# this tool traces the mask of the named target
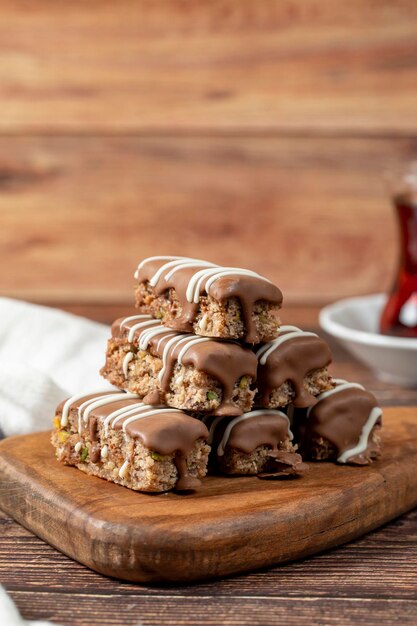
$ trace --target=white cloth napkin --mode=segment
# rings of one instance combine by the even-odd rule
[[[0,297],[0,437],[42,430],[50,428],[55,408],[60,401],[71,395],[93,392],[113,388],[98,374],[103,362],[109,331],[107,326],[77,316],[53,309]]]
[[[107,326],[73,315],[49,308],[0,297],[0,437],[49,429],[58,403],[71,395],[113,388],[97,373],[104,362],[104,355],[110,330]],[[42,621],[24,621],[12,602],[0,585],[0,626],[46,626],[52,624]]]
[[[51,622],[39,621],[27,621],[22,618],[12,601],[0,585],[0,624],[3,626],[54,626]],[[55,626],[59,626],[56,623]]]

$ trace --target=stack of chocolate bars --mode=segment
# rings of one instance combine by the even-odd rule
[[[171,490],[186,491],[198,488],[207,471],[232,475],[254,475],[262,477],[299,476],[307,469],[303,460],[325,460],[364,465],[377,458],[380,452],[379,432],[382,412],[373,396],[360,385],[331,377],[328,368],[332,357],[327,343],[314,333],[304,331],[294,326],[280,326],[281,291],[267,279],[250,270],[223,267],[198,259],[158,256],[142,260],[135,274],[137,315],[116,320],[113,324],[102,375],[119,390],[70,397],[58,407],[52,439],[59,460],[86,472],[140,491],[157,492]]]

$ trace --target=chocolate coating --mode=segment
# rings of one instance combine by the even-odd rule
[[[358,445],[362,433],[374,409],[378,409],[378,403],[373,394],[359,387],[348,387],[341,389],[339,384],[334,392],[327,396],[324,392],[321,399],[320,395],[316,404],[302,418],[298,414],[300,445],[303,450],[308,450],[311,442],[321,437],[331,443],[335,449],[338,460],[345,453],[352,450]],[[349,458],[349,462],[361,464],[369,462],[367,455],[369,442],[365,441],[365,450]],[[381,413],[375,422],[376,426],[381,424]]]
[[[291,441],[293,437],[289,427],[289,421],[286,415],[280,411],[264,409],[250,412],[232,420],[225,418],[221,419],[205,418],[206,423],[212,422],[209,433],[209,441],[213,443],[213,450],[219,459],[229,449],[235,449],[249,455],[262,445],[270,448],[268,455],[272,459],[268,464],[270,470],[266,476],[291,475],[300,473],[306,469],[306,465],[302,462],[301,455],[279,448]]]
[[[289,422],[285,415],[279,413],[273,414],[266,412],[256,416],[257,410],[254,415],[246,419],[242,419],[235,424],[231,431],[226,446],[234,448],[248,454],[252,452],[258,447],[264,445],[268,446],[272,449],[270,453],[273,457],[278,450],[278,445],[293,438],[289,429]]]
[[[228,275],[219,278],[206,289],[208,278],[203,280],[201,284],[200,295],[208,294],[215,300],[222,303],[231,298],[237,298],[240,303],[246,330],[245,339],[248,343],[259,343],[259,337],[253,317],[255,303],[261,301],[280,306],[282,302],[282,293],[276,286],[259,276],[240,275],[231,271]],[[189,302],[187,298],[187,288],[194,275],[205,268],[197,264],[193,267],[183,267],[166,278],[169,273],[169,269],[164,271],[154,287],[157,296],[164,295],[170,288],[174,289],[181,307],[181,313],[165,324],[178,331],[187,332],[193,332],[193,324],[199,311],[199,303]],[[148,282],[161,267],[167,263],[170,259],[152,259],[147,261],[138,270],[137,274],[138,282]],[[225,268],[216,265],[219,271]],[[185,262],[191,260],[183,258]]]
[[[283,331],[277,340],[272,341],[267,344],[263,344],[263,348],[267,349],[277,347],[271,351],[264,364],[261,363],[263,355],[259,354],[258,377],[257,381],[258,391],[256,402],[259,406],[268,405],[271,393],[287,381],[291,383],[295,393],[292,403],[295,407],[310,407],[316,402],[316,398],[309,393],[304,387],[304,378],[309,372],[327,367],[332,362],[332,356],[328,345],[322,338],[300,331],[289,339],[281,343],[281,339],[291,331]]]

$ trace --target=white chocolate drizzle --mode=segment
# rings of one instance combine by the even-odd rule
[[[317,404],[318,402],[344,390],[345,389],[354,388],[358,388],[362,390],[366,390],[363,386],[358,383],[350,383],[341,379],[334,379],[335,384],[336,382],[336,387],[330,390],[326,391],[322,393],[317,396]],[[312,405],[314,406],[309,407],[307,411],[307,419],[311,412],[316,405]],[[338,384],[338,380],[340,381]]]
[[[122,392],[112,394],[104,393],[101,396],[99,391],[93,397],[86,400],[78,407],[78,433],[80,433],[82,429],[82,422],[87,423],[90,412],[96,408],[122,399],[137,398],[137,394]],[[64,427],[68,424],[68,418],[72,405],[76,402],[86,397],[85,394],[70,397],[64,404],[61,419],[61,426]]]
[[[119,477],[123,479],[124,478],[126,477],[128,473],[128,469],[130,464],[128,460],[125,460],[123,464],[120,468],[118,473]]]
[[[126,380],[128,377],[128,366],[130,362],[134,359],[134,353],[130,351],[131,352],[128,352],[124,358],[123,363],[123,372]]]
[[[159,352],[159,350],[163,341],[166,339],[170,339],[177,335],[177,333],[173,332],[171,332],[165,336],[166,337],[162,336],[157,343],[156,348],[156,352]]]
[[[374,407],[371,411],[367,420],[362,429],[357,445],[345,451],[338,457],[337,461],[340,463],[346,463],[349,459],[366,451],[369,441],[369,436],[378,419],[382,416],[383,412],[380,407]],[[328,391],[324,392],[317,397],[317,403],[335,394],[347,389],[354,388],[365,390],[363,386],[358,383],[350,383],[343,379],[333,379],[336,384],[336,387]],[[308,408],[307,415],[307,419],[309,416],[311,411],[315,406]]]
[[[104,397],[99,398],[95,401],[89,404],[83,411],[82,416],[85,424],[86,422],[87,424],[90,413],[97,408],[99,408],[108,404],[129,398],[137,398],[139,395],[125,392],[120,392]]]
[[[129,424],[133,422],[143,418],[161,413],[161,409],[165,413],[178,413],[179,411],[178,409],[170,408],[164,406],[160,406],[156,408],[153,406],[148,409],[127,418],[123,423],[122,429],[124,433],[126,433],[126,429]]]
[[[134,278],[136,279],[138,278],[138,274],[140,270],[146,263],[157,260],[181,259],[185,257],[171,256],[154,256],[146,258],[140,262],[134,274]]]
[[[214,266],[208,269],[204,269],[197,272],[191,277],[187,287],[186,294],[187,301],[191,303],[198,303],[200,298],[203,285],[204,283],[204,291],[208,294],[212,284],[222,277],[240,275],[253,277],[269,282],[269,280],[252,271],[239,268]]]
[[[83,417],[83,410],[91,403],[99,399],[102,399],[107,397],[106,393],[102,395],[96,394],[94,397],[86,400],[78,407],[78,433],[81,433],[82,429]],[[76,398],[76,401],[77,400],[82,398],[86,396],[81,396],[81,398]]]
[[[165,413],[180,413],[179,409],[171,408],[160,405],[160,406],[149,405],[142,402],[138,402],[121,408],[114,411],[107,416],[104,421],[104,428],[106,436],[108,435],[109,428],[114,428],[118,422],[123,421],[122,429],[125,434],[127,425],[135,421],[149,416],[158,414],[162,411]]]
[[[139,349],[143,350],[147,349],[150,342],[153,338],[161,334],[166,334],[165,335],[169,332],[167,328],[158,325],[157,327],[146,330],[141,333],[138,344]]]
[[[85,396],[85,394],[81,394],[79,395],[75,395],[71,397],[66,400],[63,406],[60,424],[62,428],[66,427],[68,424],[68,419],[71,406],[77,401],[83,399]]]
[[[162,367],[158,375],[158,379],[161,384],[167,368],[168,360],[168,356],[171,350],[173,350],[176,346],[181,344],[188,340],[189,340],[189,335],[180,334],[180,335],[176,334],[168,340],[164,348],[162,355],[162,363],[163,361]]]
[[[203,260],[197,259],[193,259],[185,257],[170,261],[162,265],[151,278],[148,283],[152,286],[155,287],[160,278],[167,272],[165,275],[165,280],[168,280],[168,276],[176,270],[181,269],[188,267],[198,266],[209,267],[218,267],[213,264]]]
[[[199,329],[203,332],[207,329],[208,315],[207,313],[204,313],[198,324]]]
[[[214,264],[209,262],[197,260],[191,260],[181,263],[177,263],[176,266],[171,269],[165,276],[165,280],[168,282],[171,278],[175,272],[184,269],[191,267],[219,267]]]
[[[134,338],[136,331],[142,328],[149,326],[155,326],[156,321],[153,319],[149,320],[148,318],[148,321],[143,321],[133,325],[129,330],[128,339],[129,342],[132,342]],[[149,319],[149,316],[145,316],[148,317]]]
[[[366,450],[368,446],[369,436],[378,419],[382,416],[382,409],[379,407],[374,407],[371,411],[367,421],[363,427],[358,442],[356,446],[342,453],[338,459],[337,459],[339,463],[346,463],[351,457],[362,453]]]
[[[135,315],[126,317],[121,324],[122,326],[127,322],[142,319],[149,319],[149,315],[145,314],[137,314]]]
[[[316,333],[304,331],[295,326],[285,325],[280,327],[280,336],[276,339],[265,344],[256,351],[256,355],[260,364],[261,365],[265,365],[270,355],[283,343],[291,339],[310,336],[315,337],[319,336]]]
[[[178,364],[182,365],[182,362],[183,358],[188,350],[193,346],[199,343],[210,341],[212,339],[205,337],[195,337],[191,336],[191,337],[192,338],[188,337],[188,343],[186,343],[186,345],[182,347],[178,355],[177,360]]]
[[[187,334],[178,334],[180,335],[175,335],[169,339],[164,347],[162,358],[162,368],[158,375],[159,382],[162,382],[164,376],[168,365],[168,356],[173,350],[183,344],[186,344],[181,349],[176,359],[179,365],[182,365],[182,360],[187,351],[194,345],[210,340],[210,338],[195,337],[195,336]]]
[[[104,428],[106,436],[108,435],[109,426],[111,421],[116,419],[120,416],[124,417],[126,413],[133,413],[145,407],[150,407],[150,405],[144,405],[144,403],[140,401],[131,405],[123,407],[112,412],[105,418],[104,423]],[[112,427],[115,426],[113,422]]]

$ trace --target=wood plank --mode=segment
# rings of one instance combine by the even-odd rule
[[[139,623],[145,626],[193,626],[204,624],[211,626],[298,626],[324,625],[347,626],[354,624],[366,624],[370,626],[390,626],[397,623],[411,626],[415,624],[415,613],[417,609],[417,600],[376,599],[370,602],[356,598],[344,599],[311,596],[307,599],[296,599],[282,596],[278,598],[238,598],[198,597],[172,598],[168,594],[163,598],[131,596],[125,605],[119,595],[98,593],[87,596],[81,593],[68,595],[62,602],[54,593],[36,592],[12,592],[11,596],[17,603],[26,619],[45,619],[71,626],[120,626],[120,616],[123,615],[123,626],[135,626]]]
[[[383,188],[382,174],[385,168],[411,158],[416,151],[417,141],[404,139],[272,138],[159,138],[3,137],[0,142],[0,254],[8,261],[0,266],[0,293],[24,298],[74,302],[128,302],[132,298],[133,272],[140,258],[157,253],[204,257],[222,264],[252,267],[276,281],[284,292],[285,302],[321,303],[347,295],[387,289],[393,275],[396,251],[396,234],[393,210]]]
[[[117,3],[101,2],[99,11],[95,2],[54,2],[42,0],[33,5],[23,1],[2,0],[0,4],[0,95],[2,103],[1,131],[58,129],[77,132],[90,130],[157,132],[209,130],[236,131],[247,130],[291,132],[308,131],[380,133],[417,133],[417,6],[414,2],[398,1],[351,0],[348,4],[330,0],[248,0],[227,2],[216,0],[203,4],[190,1],[154,0],[121,0]]]
[[[308,598],[312,596],[332,598],[358,598],[370,600],[378,598],[416,599],[417,571],[417,509],[386,526],[346,545],[311,558],[268,570],[194,584],[189,587],[181,585],[171,585],[167,588],[143,584],[139,585],[107,578],[70,559],[41,540],[0,511],[0,580],[10,591],[29,591],[40,590],[60,595],[63,603],[67,593],[104,594],[113,593],[123,597],[138,596],[216,596],[221,603],[221,598],[249,596],[254,597],[279,597]]]
[[[49,441],[49,432],[10,438],[0,444],[0,503],[3,510],[55,547],[98,572],[126,580],[152,583],[159,581],[187,582],[256,569],[305,557],[346,542],[374,529],[417,505],[417,414],[413,408],[394,408],[385,410],[383,436],[384,457],[368,467],[342,467],[329,463],[311,464],[309,472],[297,481],[261,481],[255,477],[206,477],[200,491],[187,498],[171,493],[151,496],[130,491],[56,462]]]
[[[139,623],[145,626],[194,626],[201,623],[210,626],[308,626],[312,624],[346,626],[362,624],[391,626],[396,623],[414,625],[417,600],[376,599],[372,601],[364,601],[359,598],[339,599],[313,596],[303,599],[282,596],[278,598],[259,598],[245,597],[233,598],[201,597],[173,598],[168,595],[162,598],[129,596],[129,602],[123,605],[120,596],[113,594],[104,595],[100,594],[86,596],[82,593],[68,595],[62,603],[57,601],[56,593],[32,592],[12,592],[11,596],[17,602],[26,620],[36,616],[62,624],[64,619],[65,626],[94,626],[98,624],[120,626],[120,615],[122,611],[124,626],[135,626]],[[128,605],[129,611],[123,609]]]

